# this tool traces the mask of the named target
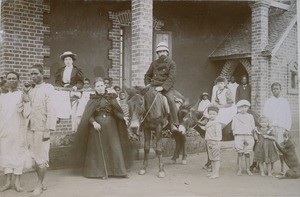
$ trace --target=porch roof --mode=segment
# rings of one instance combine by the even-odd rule
[[[242,23],[236,25],[230,29],[230,30],[218,47],[209,55],[210,59],[217,60],[251,57],[251,32],[252,34],[251,25],[251,16]],[[263,55],[270,56],[274,55],[277,51],[282,42],[283,42],[289,31],[294,25],[296,22],[296,9],[294,6],[291,10],[275,14],[269,16],[269,30],[268,28],[269,36],[269,43],[262,52]]]

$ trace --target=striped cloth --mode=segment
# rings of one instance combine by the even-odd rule
[[[129,108],[126,100],[119,100],[120,107],[122,108],[123,112],[125,117],[129,117]]]

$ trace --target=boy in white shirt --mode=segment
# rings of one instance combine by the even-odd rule
[[[237,175],[242,175],[242,160],[244,154],[245,156],[246,170],[248,175],[253,175],[250,170],[250,153],[253,149],[254,143],[254,139],[253,134],[255,127],[255,122],[253,116],[247,112],[249,110],[250,104],[247,100],[241,100],[236,104],[238,108],[238,114],[233,118],[232,125],[232,129],[234,137],[234,141],[235,147],[238,153],[238,170]]]

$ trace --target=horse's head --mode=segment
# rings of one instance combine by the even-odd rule
[[[178,114],[180,123],[179,128],[179,129],[181,132],[185,132],[188,129],[194,126],[201,117],[201,113],[200,115],[194,108],[193,105],[190,104],[188,100],[179,108]]]
[[[127,101],[129,109],[130,119],[129,129],[135,133],[136,133],[139,128],[141,121],[145,112],[145,104],[144,97],[145,91],[146,93],[149,88],[149,87],[144,88],[137,86],[133,88],[125,88],[125,89],[128,94],[128,99]]]

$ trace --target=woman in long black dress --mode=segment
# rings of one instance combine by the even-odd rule
[[[131,164],[131,152],[130,143],[128,137],[126,125],[122,111],[116,100],[114,95],[108,94],[105,93],[105,85],[101,77],[95,79],[95,86],[96,94],[90,96],[90,99],[86,107],[75,137],[74,148],[76,156],[75,165],[83,169],[83,176],[91,178],[97,178],[97,177],[105,179],[109,176],[128,177],[127,170]]]

